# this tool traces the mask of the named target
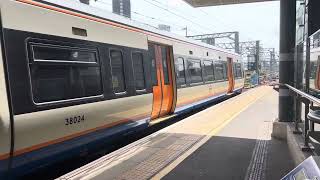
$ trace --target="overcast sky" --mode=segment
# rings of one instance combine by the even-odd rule
[[[279,1],[258,3],[209,7],[201,8],[193,8],[182,0],[131,0],[132,10],[132,19],[141,22],[155,26],[159,24],[166,24],[171,26],[172,32],[176,33],[180,35],[185,35],[184,27],[188,26],[188,35],[193,35],[205,33],[213,33],[231,31],[240,31],[240,41],[261,40],[264,48],[274,48],[278,49],[279,43]],[[98,0],[94,5],[111,11],[111,6],[112,0]]]

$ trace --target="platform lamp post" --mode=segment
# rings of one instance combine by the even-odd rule
[[[296,25],[296,0],[280,0],[280,50],[279,73],[279,84],[285,84],[294,85],[294,53],[295,47]],[[280,85],[279,90],[279,112],[278,117],[280,122],[289,122],[293,121],[294,105],[292,96],[290,96],[289,90],[286,86]]]

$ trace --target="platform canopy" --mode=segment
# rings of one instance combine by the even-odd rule
[[[276,1],[274,0],[183,0],[192,6],[195,7],[215,6],[222,5],[234,4],[249,3],[261,2],[270,1]]]

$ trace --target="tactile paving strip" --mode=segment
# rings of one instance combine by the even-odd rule
[[[165,147],[159,151],[150,156],[149,158],[142,162],[132,169],[118,177],[117,179],[124,180],[133,180],[138,179],[136,180],[150,179],[154,175],[161,170],[167,165],[173,161],[177,158],[194,144],[203,138],[205,136],[198,135],[182,135],[176,136],[175,134],[171,134],[164,139],[162,139],[158,143],[152,142],[153,146],[157,147],[164,141],[169,142],[173,142],[169,146]]]
[[[272,126],[272,122],[264,122],[260,128],[254,149],[249,166],[247,170],[246,177],[245,179],[250,180],[254,180],[258,179],[263,180],[265,179],[265,175],[266,167],[268,152],[269,145],[269,141],[271,138]]]
[[[202,139],[205,135],[196,135],[173,133],[157,133],[140,140],[116,151],[93,162],[61,177],[58,179],[71,179],[75,180],[82,179],[103,179],[140,180],[149,179],[177,158],[196,143]],[[120,169],[124,167],[127,169]]]

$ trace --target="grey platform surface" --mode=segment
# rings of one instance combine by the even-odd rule
[[[173,170],[162,179],[166,180],[177,179],[252,179],[261,179],[274,180],[279,179],[295,167],[290,155],[286,142],[277,140],[270,137],[272,122],[277,116],[278,100],[277,102],[278,94],[273,92],[262,98],[242,112],[220,132],[209,140],[181,163]]]

